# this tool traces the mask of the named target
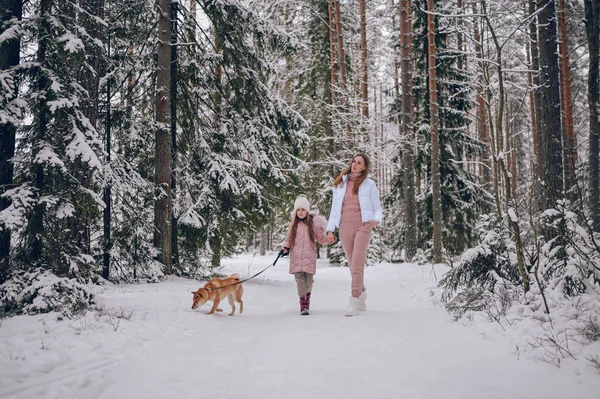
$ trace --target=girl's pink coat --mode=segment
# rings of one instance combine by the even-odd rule
[[[295,245],[291,246],[290,241],[291,228],[289,229],[286,238],[281,246],[291,248],[290,253],[290,274],[305,272],[311,274],[316,274],[316,265],[317,255],[315,243],[311,242],[307,226],[304,222],[299,222],[297,228],[295,241]],[[325,234],[325,230],[327,225],[327,221],[322,215],[313,215],[313,228],[315,233],[315,237],[318,242],[322,244],[328,244]]]

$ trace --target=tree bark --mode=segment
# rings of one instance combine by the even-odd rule
[[[589,116],[590,121],[588,162],[589,166],[589,191],[588,204],[590,211],[590,218],[592,222],[594,231],[600,231],[600,0],[585,0],[585,18],[586,34],[589,52],[588,83],[588,100],[590,113]]]
[[[412,35],[409,29],[409,20],[412,14],[410,8],[410,0],[400,0],[400,45],[402,96],[402,111],[401,136],[405,141],[402,160],[403,167],[404,209],[404,242],[405,258],[408,262],[415,256],[417,249],[416,214],[415,176],[412,137],[412,110],[413,106],[412,85],[411,55],[410,51],[412,40]]]
[[[484,144],[484,148],[480,158],[480,162],[478,166],[479,176],[485,185],[491,184],[490,163],[490,150],[488,125],[485,96],[485,83],[484,72],[485,68],[482,41],[479,23],[475,21],[474,26],[474,35],[475,49],[478,59],[479,77],[477,87],[477,131],[478,139]],[[477,7],[475,1],[472,5],[473,14],[477,13]]]
[[[11,205],[10,200],[1,196],[5,192],[13,186],[13,179],[14,167],[12,159],[14,155],[17,124],[12,122],[0,123],[0,213]],[[21,48],[20,35],[18,37],[3,41],[0,45],[0,74],[16,66],[20,63],[20,52]],[[7,227],[0,226],[0,285],[4,282],[9,272],[10,266],[10,252],[11,234]],[[23,5],[22,0],[0,0],[0,24],[4,25],[13,18],[21,22]],[[18,85],[16,81],[12,80],[7,82],[11,85],[9,90],[4,96],[4,100],[8,103],[14,100],[18,97]]]
[[[266,252],[267,244],[267,236],[266,227],[262,227],[260,231],[260,246],[259,253],[261,256],[265,256]]]
[[[532,71],[534,70],[533,61],[533,55],[534,47],[537,52],[537,44],[533,43],[533,34],[536,38],[538,33],[535,33],[535,22],[532,21],[528,27],[530,40],[526,41],[526,51],[528,70],[527,77],[529,96],[529,106],[531,122],[531,126],[533,145],[533,153],[532,168],[533,174],[532,179],[537,179],[539,176],[537,169],[538,161],[537,163],[538,152],[537,150],[539,141],[537,127],[535,96],[535,89],[533,85],[534,79],[534,74]],[[525,16],[527,16],[528,12],[531,13],[531,9],[528,10],[525,6]],[[528,3],[531,7],[531,2]]]
[[[52,0],[40,0],[39,8],[38,47],[36,55],[37,60],[40,67],[36,68],[35,86],[38,92],[44,92],[49,89],[50,83],[41,68],[47,65],[46,59],[47,55],[48,39],[51,28],[49,21],[49,17],[51,16]],[[43,221],[45,210],[45,206],[38,198],[28,222],[27,231],[26,257],[30,265],[36,267],[41,266],[42,259],[44,226]],[[37,127],[35,139],[37,143],[47,141],[48,127],[48,115],[49,111],[46,98],[41,95],[36,105]],[[45,173],[44,166],[36,162],[32,169],[32,175],[33,185],[38,192],[42,193],[44,189],[45,179]]]
[[[361,102],[362,114],[364,118],[369,118],[368,91],[368,73],[367,34],[366,11],[366,0],[360,0],[360,41],[361,63],[361,67],[362,73],[360,85],[361,89]]]
[[[433,260],[436,264],[442,262],[442,238],[441,195],[440,170],[440,154],[438,124],[439,126],[438,113],[437,84],[436,77],[436,56],[435,33],[434,0],[427,0],[427,7],[428,12],[427,17],[428,55],[428,71],[429,93],[431,143],[431,175],[432,197],[433,225]]]
[[[341,11],[340,4],[340,0],[332,0],[334,4],[336,27],[337,46],[338,52],[338,60],[340,88],[342,89],[342,97],[345,98],[346,80],[346,75],[345,54],[343,41],[342,28]]]
[[[105,279],[109,279],[110,275],[110,251],[112,242],[111,237],[111,186],[104,187],[103,200],[105,204],[105,208],[103,212],[103,231],[104,235],[103,240],[104,249],[103,258],[103,266],[101,276]],[[111,159],[111,85],[110,78],[107,82],[106,105],[106,121],[105,135],[106,145],[107,161],[110,165]],[[107,35],[107,54],[109,58],[111,49],[110,42],[110,31]]]
[[[331,91],[332,105],[335,104],[335,91],[337,84],[336,57],[336,40],[335,36],[336,28],[336,24],[334,15],[334,4],[335,0],[328,0],[329,31],[330,70],[331,76]]]
[[[531,47],[531,69],[534,71],[532,76],[533,86],[534,115],[532,115],[532,121],[536,126],[532,128],[535,164],[536,178],[540,180],[543,180],[541,153],[542,155],[542,143],[540,125],[540,111],[541,107],[539,89],[540,85],[539,48],[537,28],[537,16],[531,19],[529,26],[529,30]],[[536,4],[536,0],[529,0],[528,5],[529,11],[529,15],[534,15],[537,9]]]
[[[568,191],[575,183],[576,175],[575,167],[577,163],[577,145],[576,136],[574,132],[574,126],[572,100],[572,89],[570,68],[567,24],[566,13],[566,0],[559,0],[559,8],[558,12],[560,39],[560,60],[561,96],[561,104],[563,120],[563,160],[565,191]]]
[[[541,209],[555,208],[557,200],[562,199],[563,181],[562,155],[559,84],[559,75],[556,37],[557,37],[555,6],[554,0],[540,0],[540,11],[538,15],[538,23],[540,82],[539,90],[540,98],[540,103],[546,105],[539,110],[539,128],[542,144],[541,156],[542,160],[543,186],[543,194],[540,199]]]
[[[102,74],[103,62],[102,49],[92,41],[104,41],[103,28],[99,20],[104,17],[104,0],[81,0],[80,5],[83,11],[78,13],[81,25],[90,37],[90,43],[86,43],[86,63],[89,67],[83,68],[77,79],[87,92],[87,96],[83,100],[83,112],[93,127],[98,129],[98,121],[101,117],[100,110],[100,78]],[[90,253],[91,239],[91,233],[89,228],[90,218],[90,212],[84,209],[76,209],[72,231],[74,238],[84,253]],[[110,248],[110,187],[104,187],[103,192],[103,200],[106,206],[103,212],[103,268],[101,274],[104,278],[108,279],[110,260],[109,252]],[[81,179],[80,183],[85,189],[90,189],[91,171],[88,166],[83,166],[87,171],[87,178]],[[106,142],[106,150],[110,153],[110,121],[107,119]],[[110,155],[106,161],[110,162]]]
[[[177,2],[171,2],[171,15],[172,27],[170,45],[171,43],[170,76],[170,123],[171,145],[171,159],[172,167],[171,180],[171,191],[172,201],[176,202],[177,175],[176,171],[177,163],[177,95],[177,68],[178,64],[177,45],[178,26],[177,21]],[[179,266],[178,236],[178,222],[177,217],[172,211],[171,234],[172,265],[176,268]]]
[[[213,95],[214,108],[213,123],[216,129],[220,129],[222,121],[222,107],[223,97],[221,93],[222,88],[223,68],[220,60],[217,60],[214,66],[214,74],[217,87],[214,88]],[[209,241],[209,245],[212,251],[211,266],[214,267],[220,267],[222,244],[223,225],[221,222],[220,214],[217,218],[219,222],[217,226],[213,227]],[[224,39],[221,31],[222,27],[218,26],[214,26],[213,34],[214,36],[214,48],[216,53],[221,53],[224,45]],[[215,190],[218,198],[222,197],[221,190],[217,187]],[[223,212],[222,208],[217,210],[219,213]]]
[[[170,113],[171,83],[171,48],[170,44],[172,31],[171,12],[171,0],[159,0],[158,40],[157,53],[158,62],[156,82],[156,118],[157,124],[155,166],[157,192],[155,208],[155,233],[154,244],[160,251],[159,260],[165,267],[164,273],[168,275],[172,274],[172,198],[171,194],[172,162],[170,128],[171,117]]]

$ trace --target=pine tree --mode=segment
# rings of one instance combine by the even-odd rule
[[[600,5],[597,0],[585,0],[585,21],[587,41],[589,52],[588,87],[588,100],[590,112],[589,119],[589,142],[588,165],[589,170],[588,175],[589,187],[588,204],[594,231],[600,231]]]
[[[11,204],[10,199],[2,195],[12,188],[13,180],[13,159],[15,148],[16,131],[24,112],[18,102],[18,83],[19,77],[15,67],[20,64],[20,56],[21,38],[16,32],[18,27],[21,22],[23,5],[21,0],[11,0],[0,2],[0,31],[7,37],[0,42],[0,87],[3,87],[0,96],[0,216]],[[4,282],[9,273],[10,263],[11,233],[10,227],[3,218],[0,218],[0,285]]]
[[[192,61],[183,64],[180,78],[193,81],[193,87],[181,87],[181,105],[186,112],[179,121],[183,128],[181,149],[183,153],[178,170],[180,189],[178,193],[179,222],[185,232],[186,250],[203,251],[206,244],[210,247],[212,266],[219,266],[220,258],[234,251],[236,243],[248,232],[259,228],[264,222],[278,190],[287,179],[282,169],[295,168],[301,120],[282,100],[273,93],[270,84],[275,69],[265,54],[272,52],[283,54],[290,50],[289,41],[275,30],[269,23],[238,4],[223,1],[203,1],[198,4],[211,24],[198,38],[195,49],[201,52],[198,62]],[[192,56],[181,51],[180,57],[195,60]]]
[[[472,244],[475,238],[473,232],[478,210],[485,206],[486,196],[480,187],[476,185],[474,176],[466,169],[460,166],[464,157],[482,154],[483,145],[469,136],[468,131],[469,120],[467,115],[471,107],[469,99],[469,87],[470,75],[466,71],[457,69],[458,61],[463,55],[450,47],[455,41],[456,28],[452,19],[439,17],[437,21],[438,29],[434,35],[436,51],[445,55],[436,62],[436,83],[438,95],[439,120],[440,178],[442,214],[442,233],[444,248],[451,254],[457,254]],[[413,13],[413,50],[414,70],[412,91],[415,105],[414,123],[419,127],[416,132],[418,149],[415,160],[417,171],[425,176],[429,185],[432,173],[430,166],[432,153],[431,144],[431,133],[428,127],[430,118],[427,75],[428,61],[426,57],[428,45],[426,26],[426,16],[423,11],[425,3]],[[419,246],[426,250],[427,242],[432,236],[433,223],[432,192],[428,188],[417,204],[418,218]]]

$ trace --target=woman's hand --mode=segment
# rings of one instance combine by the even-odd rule
[[[373,228],[379,225],[379,222],[375,220],[372,220],[368,222],[371,226]]]
[[[331,231],[327,232],[327,237],[329,244],[331,244],[335,243],[336,239],[335,235],[331,232],[329,232]]]

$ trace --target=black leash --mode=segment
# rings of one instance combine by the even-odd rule
[[[289,252],[289,251],[285,255],[283,250],[281,250],[278,255],[274,262],[252,276],[243,280],[241,280],[233,284],[228,285],[209,289],[212,291],[241,284],[254,278],[259,275],[265,271],[269,268],[275,265],[280,257],[282,257],[286,256]]]

